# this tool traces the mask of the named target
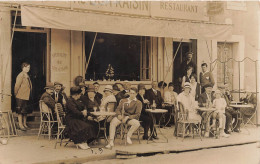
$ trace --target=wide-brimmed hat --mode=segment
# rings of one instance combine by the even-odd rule
[[[111,85],[106,85],[103,91],[103,92],[108,91],[110,91],[112,94],[113,90],[113,89]]]
[[[189,82],[185,82],[184,85],[183,89],[184,88],[188,88],[191,89],[191,86]]]
[[[218,94],[222,95],[221,91],[217,89],[214,93],[215,98],[217,94]]]
[[[81,82],[80,81],[79,86],[80,88],[84,87],[88,87],[87,86],[85,83]]]
[[[204,84],[204,88],[212,88],[214,87],[210,84],[206,84],[205,86]]]
[[[63,86],[63,84],[59,82],[54,82],[54,86],[57,85]]]
[[[164,89],[167,85],[168,84],[163,81],[160,81],[158,84],[159,89],[160,87],[164,87]]]
[[[47,83],[45,87],[43,88],[46,89],[54,89],[54,87],[53,83]]]
[[[140,85],[139,83],[137,87],[138,91],[144,89],[145,90],[146,89],[144,84],[140,83]]]
[[[80,87],[78,86],[74,86],[76,87],[71,87],[70,90],[70,95],[74,95],[79,94],[82,92]]]
[[[95,88],[94,85],[90,84],[88,87],[87,92],[95,92]]]

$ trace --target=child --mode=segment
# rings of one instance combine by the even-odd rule
[[[220,136],[223,137],[229,137],[229,135],[225,134],[224,129],[225,124],[226,120],[225,113],[225,109],[227,105],[227,104],[224,98],[221,97],[221,92],[220,90],[216,90],[214,94],[215,98],[216,97],[213,101],[213,107],[217,108],[215,109],[217,110],[213,113],[218,116],[219,120]],[[211,127],[214,127],[215,125],[216,119],[213,119],[213,123]],[[215,118],[217,117],[212,117]]]

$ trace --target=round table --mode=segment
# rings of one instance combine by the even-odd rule
[[[96,117],[103,116],[105,117],[104,126],[103,130],[104,132],[104,136],[107,143],[108,141],[108,139],[106,133],[106,126],[107,120],[109,116],[113,116],[117,114],[114,112],[103,112],[97,111],[99,112],[90,112],[92,115]],[[97,136],[99,136],[100,130],[101,129],[100,125],[100,121],[98,121],[99,127],[99,131]]]
[[[203,112],[199,114],[202,116],[202,113],[205,112],[206,112],[206,114],[205,118],[201,117],[203,118],[201,119],[205,121],[202,121],[202,125],[205,126],[204,129],[205,127],[205,131],[207,131],[207,127],[211,126],[210,125],[210,120],[209,120],[214,111],[216,111],[216,108],[211,107],[211,108],[202,107],[198,107],[197,109],[199,112]]]
[[[235,104],[230,104],[229,107],[233,107],[239,114],[237,115],[237,119],[243,120],[242,114],[240,110],[242,108],[252,108],[252,105],[250,104],[241,104],[233,103]],[[237,120],[237,124],[231,129],[233,131],[238,125],[239,120],[238,122]],[[240,130],[240,125],[238,128],[239,132]],[[245,127],[246,124],[245,123],[243,127]]]
[[[151,115],[153,122],[153,127],[152,132],[149,137],[147,141],[147,143],[148,143],[154,133],[156,133],[156,127],[159,127],[159,131],[161,135],[165,138],[167,143],[168,143],[168,138],[165,136],[163,134],[160,129],[160,121],[163,115],[168,112],[168,110],[162,109],[145,109],[145,111],[149,113]],[[159,124],[157,125],[156,126],[156,121],[155,114],[162,114],[159,120]]]

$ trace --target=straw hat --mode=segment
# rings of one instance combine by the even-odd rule
[[[214,93],[215,98],[217,94],[223,95],[222,94],[221,92],[218,88]]]
[[[54,86],[58,85],[63,86],[63,84],[59,82],[54,82]]]
[[[184,88],[190,88],[191,90],[191,86],[189,82],[185,82],[184,84]]]
[[[82,92],[80,87],[78,86],[74,87],[71,87],[70,90],[70,95],[74,95],[79,94]]]
[[[94,85],[90,84],[88,87],[87,92],[95,92]]]
[[[112,94],[113,90],[113,89],[111,85],[106,85],[104,90],[103,91],[103,92],[108,91],[110,91]]]

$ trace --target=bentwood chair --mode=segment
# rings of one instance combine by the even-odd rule
[[[58,106],[57,108],[57,103],[55,106],[55,113],[57,118],[58,128],[56,141],[55,146],[54,148],[56,149],[57,142],[58,144],[59,142],[61,147],[64,138],[64,134],[63,133],[65,129],[66,126],[64,124],[64,119],[65,115],[63,111],[59,110]],[[65,142],[67,143],[70,141]]]
[[[46,134],[49,138],[49,140],[50,140],[52,133],[52,129],[55,123],[57,123],[57,121],[55,121],[51,110],[41,99],[39,102],[40,109],[40,113],[41,119],[40,126],[38,134],[38,140],[40,135],[46,136]],[[46,133],[47,131],[47,135]]]
[[[194,139],[194,129],[196,129],[199,136],[202,142],[201,134],[201,130],[200,125],[201,127],[201,122],[200,120],[190,119],[188,118],[188,114],[184,112],[184,107],[182,103],[180,102],[178,102],[177,112],[178,112],[177,124],[176,127],[177,125],[176,131],[177,129],[176,136],[176,140],[180,134],[181,135],[183,139],[181,140],[183,141],[185,136],[187,136],[186,131],[188,130],[189,126],[192,126],[192,136]]]

